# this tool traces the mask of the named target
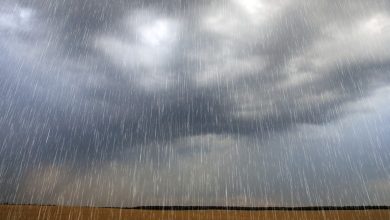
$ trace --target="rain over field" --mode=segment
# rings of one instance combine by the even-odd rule
[[[16,205],[26,204],[83,207],[221,207],[297,207],[390,206],[390,1],[383,0],[110,0],[0,0],[0,203]],[[0,215],[12,219],[17,212],[0,210]]]

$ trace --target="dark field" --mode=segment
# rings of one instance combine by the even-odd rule
[[[77,207],[53,206],[12,205],[0,205],[0,220],[21,219],[51,219],[68,220],[99,219],[103,220],[110,219],[135,219],[139,220],[148,219],[167,219],[171,220],[180,219],[193,220],[214,219],[218,220],[227,219],[251,219],[278,220],[282,219],[299,220],[313,219],[314,220],[341,220],[345,219],[352,220],[390,220],[390,210],[337,210],[315,211],[291,211],[269,210],[263,211],[231,210],[176,210],[172,211],[162,210],[121,209],[115,208],[99,208]]]

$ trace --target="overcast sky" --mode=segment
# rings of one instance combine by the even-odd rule
[[[171,205],[307,206],[312,205],[390,205],[390,2],[386,0],[317,0],[313,1],[283,0],[270,1],[262,0],[167,0],[121,1],[99,0],[1,0],[0,5],[0,202],[108,206]]]

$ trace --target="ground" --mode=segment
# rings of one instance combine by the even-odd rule
[[[103,220],[112,219],[134,219],[141,220],[145,219],[170,220],[182,219],[191,220],[196,220],[213,219],[217,220],[242,219],[253,219],[276,220],[284,219],[295,220],[301,219],[310,220],[310,219],[317,220],[351,219],[356,220],[390,220],[390,210],[364,210],[342,211],[226,211],[218,210],[196,211],[166,211],[144,210],[119,209],[115,208],[98,208],[76,207],[54,206],[9,205],[0,205],[0,219],[4,220],[19,219],[39,219],[44,220],[48,219],[69,220],[99,219]]]

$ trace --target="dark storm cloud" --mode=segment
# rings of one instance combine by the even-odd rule
[[[157,1],[153,0],[143,1],[72,0],[68,1],[20,0],[0,3],[0,131],[2,167],[15,167],[1,172],[4,179],[8,179],[7,188],[20,181],[22,170],[32,169],[34,165],[66,164],[78,171],[82,165],[86,171],[97,164],[105,165],[130,149],[135,157],[146,148],[155,148],[156,144],[176,146],[174,141],[205,135],[244,136],[264,141],[275,135],[282,135],[304,124],[324,125],[352,113],[344,106],[360,100],[379,88],[389,85],[390,43],[390,24],[389,5],[388,1],[317,1],[313,2],[289,1],[262,2],[258,1]],[[151,157],[160,158],[156,149]],[[17,165],[15,161],[26,162]]]
[[[190,124],[196,132],[206,131],[204,132],[223,131],[235,133],[239,130],[246,131],[239,126],[246,126],[248,121],[240,118],[233,118],[229,115],[231,107],[225,98],[235,93],[228,88],[243,86],[254,90],[260,84],[266,88],[262,91],[252,91],[264,94],[285,77],[284,69],[285,63],[311,45],[316,38],[320,37],[320,26],[311,20],[307,12],[298,6],[288,6],[280,17],[270,21],[270,35],[265,42],[258,41],[265,46],[252,46],[257,40],[242,43],[233,41],[237,46],[243,46],[242,52],[238,51],[233,57],[248,59],[255,55],[266,55],[269,62],[264,70],[255,69],[250,72],[228,82],[224,85],[212,85],[200,92],[190,85],[181,86],[182,83],[188,83],[185,74],[192,76],[199,70],[198,65],[179,58],[180,62],[169,67],[169,71],[173,72],[173,76],[180,79],[172,91],[163,95],[145,94],[114,81],[120,80],[123,76],[114,76],[120,71],[142,71],[142,69],[130,70],[118,70],[107,61],[102,65],[88,61],[88,55],[98,60],[102,59],[94,51],[88,52],[83,49],[91,50],[91,37],[95,34],[111,28],[126,12],[127,8],[156,8],[163,11],[167,10],[171,13],[182,9],[173,7],[171,3],[151,2],[141,3],[112,3],[97,1],[64,1],[50,3],[39,1],[31,6],[39,5],[44,11],[43,16],[48,16],[53,26],[60,26],[59,38],[56,44],[65,49],[66,53],[75,54],[71,58],[79,59],[80,54],[87,53],[80,58],[86,60],[85,65],[96,65],[89,74],[98,74],[102,72],[115,78],[91,88],[84,88],[88,98],[95,100],[103,99],[104,104],[110,105],[110,102],[122,102],[122,106],[116,107],[127,109],[129,104],[124,99],[137,104],[142,100],[139,109],[149,111],[145,113],[152,124],[146,127],[151,130],[143,131],[143,133],[150,134],[153,130],[162,131],[167,129],[158,129],[159,120],[163,125],[166,117],[168,126],[176,124],[177,131],[171,135],[182,130],[181,125]],[[300,123],[298,118],[321,121],[322,114],[326,114],[327,104],[330,110],[344,102],[344,96],[348,95],[360,78],[357,74],[353,72],[353,77],[344,77],[349,75],[350,70],[337,69],[328,77],[343,77],[340,84],[344,90],[340,94],[341,98],[329,103],[320,103],[316,106],[304,109],[299,109],[287,101],[289,94],[280,94],[276,99],[281,98],[281,108],[287,107],[295,116],[287,115],[280,118],[289,118],[292,123]],[[335,87],[332,78],[325,78],[311,84],[311,88],[322,87],[318,92],[309,88],[306,92],[321,93],[325,91],[337,91],[340,87]],[[213,40],[207,40],[207,33],[201,32],[194,26],[192,31],[199,35],[203,45],[213,47],[218,43],[218,36]],[[267,121],[271,124],[278,124],[272,122],[272,118],[279,118],[277,115],[270,115],[263,118],[256,118],[248,123],[253,125],[248,130],[255,126],[262,126],[262,121]],[[203,116],[209,123],[205,124],[200,120],[185,121],[185,117],[197,119],[197,115]],[[161,100],[165,112],[159,113],[155,100]],[[209,108],[196,106],[209,106],[224,111],[210,114]],[[351,66],[362,73],[362,77],[375,77],[369,76],[363,68]],[[230,128],[224,128],[225,124],[230,124],[232,120],[238,129]],[[220,116],[219,124],[213,123],[212,118]],[[217,99],[225,99],[223,107],[219,106]],[[323,88],[327,80],[331,84],[329,88]],[[191,52],[189,48],[184,44],[184,52]],[[136,114],[135,118],[139,118],[136,111],[129,112],[129,114]],[[178,117],[173,121],[176,110]],[[314,116],[306,115],[305,112],[310,112]],[[296,95],[295,88],[290,94]],[[193,107],[188,107],[187,103],[192,103]],[[318,107],[319,115],[314,113]],[[227,47],[223,42],[220,47]],[[130,128],[135,122],[130,121]],[[317,103],[309,103],[309,105],[317,105]],[[206,96],[211,98],[204,98],[199,96]],[[203,103],[196,103],[197,99]],[[254,51],[248,54],[247,50]],[[203,91],[210,94],[204,95]],[[201,124],[199,129],[197,123]],[[117,89],[118,85],[122,90]],[[326,75],[328,73],[318,73]],[[121,120],[128,117],[124,116]]]

